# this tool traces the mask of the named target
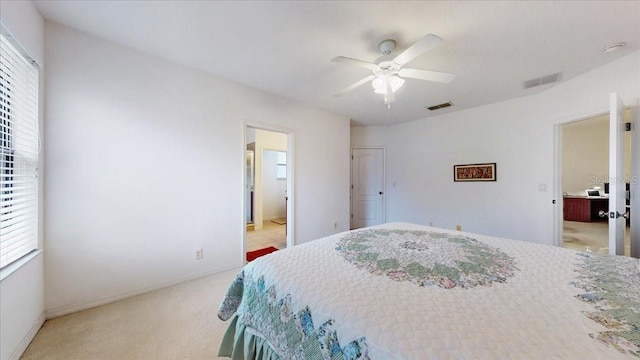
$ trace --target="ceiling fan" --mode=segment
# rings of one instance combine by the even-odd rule
[[[449,83],[454,79],[455,75],[450,73],[419,69],[405,68],[401,68],[407,63],[438,45],[443,41],[440,37],[432,34],[428,34],[393,59],[388,56],[395,47],[396,42],[390,39],[384,40],[379,44],[379,48],[383,55],[376,63],[369,62],[341,56],[336,57],[331,60],[333,62],[365,68],[370,70],[374,73],[351,85],[334,95],[338,97],[370,81],[376,93],[384,95],[384,102],[389,107],[395,100],[395,93],[404,83],[404,78],[410,78],[445,83]]]

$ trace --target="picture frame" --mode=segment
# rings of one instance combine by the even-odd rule
[[[482,163],[480,164],[469,164],[455,165],[453,166],[454,174],[454,182],[465,182],[488,181],[497,181],[497,172],[496,163]]]

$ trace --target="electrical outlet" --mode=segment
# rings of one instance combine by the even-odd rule
[[[199,249],[197,249],[195,253],[195,260],[199,260],[203,259],[203,249],[201,248]]]
[[[429,223],[429,226],[433,226],[433,222],[431,220]]]
[[[456,231],[461,231],[462,229],[461,225],[456,225]]]

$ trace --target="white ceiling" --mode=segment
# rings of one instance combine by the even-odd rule
[[[386,1],[34,1],[45,18],[120,44],[180,63],[284,97],[348,116],[354,124],[370,125],[399,123],[532,94],[549,88],[553,84],[525,90],[522,81],[562,71],[561,81],[565,81],[620,57],[640,49],[640,1],[565,1],[561,2],[471,1],[452,2]],[[330,62],[335,56],[344,56],[373,62],[380,56],[376,45],[387,37],[397,40],[395,55],[429,33],[440,36],[445,42],[409,63],[407,67],[456,73],[457,77],[449,85],[409,79],[397,94],[397,100],[389,109],[368,83],[341,97],[331,95],[370,74],[369,70]],[[626,42],[626,48],[608,55],[601,52],[604,47],[617,42]],[[424,107],[450,101],[454,107],[431,112]]]

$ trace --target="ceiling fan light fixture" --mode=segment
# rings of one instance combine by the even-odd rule
[[[396,99],[395,92],[401,88],[405,82],[404,78],[408,78],[445,83],[451,82],[456,75],[442,72],[421,69],[403,68],[403,66],[424,53],[443,42],[442,38],[432,34],[428,34],[416,42],[396,56],[390,59],[390,55],[395,46],[395,41],[390,39],[384,40],[379,44],[379,48],[383,55],[376,63],[340,56],[333,58],[331,62],[341,63],[368,69],[374,73],[358,81],[333,96],[337,97],[368,82],[372,83],[375,93],[383,95],[385,104],[389,107]]]
[[[371,83],[375,91],[375,93],[385,95],[387,92],[387,88],[386,79],[385,75],[381,74],[374,79]],[[398,89],[402,87],[405,81],[405,80],[395,75],[389,75],[388,78],[391,86],[391,90],[395,93]]]

